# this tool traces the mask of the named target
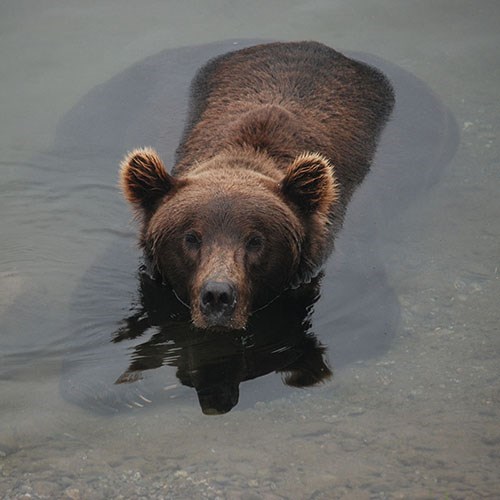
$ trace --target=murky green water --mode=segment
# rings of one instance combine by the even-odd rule
[[[0,144],[1,156],[0,280],[0,496],[7,498],[290,498],[495,498],[500,488],[500,404],[498,323],[500,215],[499,132],[499,7],[493,2],[380,2],[373,6],[364,2],[204,2],[64,2],[5,1],[0,7]],[[125,150],[155,140],[169,158],[183,124],[184,82],[208,52],[226,47],[213,41],[244,38],[316,39],[340,50],[375,54],[395,82],[405,104],[388,129],[372,173],[356,196],[336,253],[331,258],[311,320],[310,331],[327,349],[325,357],[335,377],[318,388],[290,389],[274,372],[240,383],[238,405],[228,414],[210,418],[201,413],[195,391],[179,382],[175,362],[147,372],[140,384],[113,385],[151,335],[112,344],[108,341],[126,318],[137,312],[137,254],[133,223],[116,187],[116,162]],[[164,97],[174,94],[169,116],[130,120],[148,99],[135,91],[159,92],[147,64],[166,60],[172,69]],[[191,356],[199,354],[198,343],[168,338],[174,348]],[[454,157],[453,127],[440,103],[452,109],[462,139]],[[415,75],[437,94],[435,98],[403,69]],[[180,47],[205,45],[189,53]],[[100,415],[103,407],[115,413],[112,417]],[[396,135],[402,148],[392,147]]]

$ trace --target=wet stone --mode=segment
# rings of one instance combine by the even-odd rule
[[[52,497],[57,491],[59,487],[56,483],[45,481],[38,481],[33,484],[33,489],[35,494],[44,497]]]
[[[82,498],[78,489],[74,488],[67,488],[64,492],[66,498],[72,500],[79,500]]]

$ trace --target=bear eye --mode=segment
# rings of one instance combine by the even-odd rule
[[[247,250],[255,252],[261,249],[263,245],[264,241],[263,237],[259,235],[255,235],[251,237],[247,240],[246,246]]]
[[[184,239],[185,242],[188,247],[192,249],[199,249],[201,246],[201,239],[196,233],[192,232],[189,232],[185,234]]]

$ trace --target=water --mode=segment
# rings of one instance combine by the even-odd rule
[[[240,2],[207,2],[201,7],[179,2],[129,4],[25,1],[0,6],[0,45],[2,52],[0,147],[2,152],[0,288],[0,492],[6,497],[108,498],[113,496],[161,498],[336,498],[495,497],[499,485],[500,429],[499,425],[498,264],[498,68],[496,20],[500,11],[493,2],[430,5],[381,2],[374,8],[363,3],[303,2],[253,6]],[[182,130],[187,80],[208,55],[234,47],[234,42],[210,43],[234,38],[316,39],[381,67],[393,80],[401,104],[384,135],[372,171],[353,200],[335,255],[330,259],[319,292],[312,289],[300,303],[274,305],[282,316],[264,310],[261,321],[273,332],[241,350],[247,338],[213,347],[205,338],[184,336],[185,330],[162,332],[154,322],[140,324],[142,308],[151,306],[139,289],[134,225],[116,187],[117,163],[126,150],[145,143],[157,147],[168,162]],[[215,417],[202,415],[192,374],[214,364],[224,377],[216,382],[233,405],[235,380],[240,397],[229,413]],[[297,389],[283,383],[280,370],[304,352],[312,355],[326,381],[317,388]],[[158,116],[155,99],[165,99],[169,112]],[[155,72],[160,62],[168,63],[168,75]],[[120,377],[134,380],[138,374],[143,380],[115,385]],[[462,137],[458,145],[453,114]]]

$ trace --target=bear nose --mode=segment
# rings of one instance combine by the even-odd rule
[[[211,281],[207,281],[202,288],[201,293],[201,310],[212,325],[221,325],[225,323],[227,319],[231,316],[235,308],[236,300],[236,291],[234,286],[229,282]]]

